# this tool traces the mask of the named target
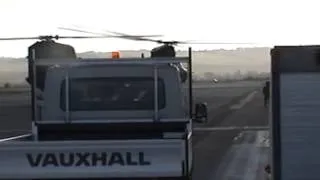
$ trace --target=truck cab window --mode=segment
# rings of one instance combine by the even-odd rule
[[[151,77],[109,77],[107,78],[74,78],[69,80],[69,111],[100,111],[133,110],[154,110],[154,79]],[[163,81],[160,77],[158,80],[158,108],[162,110],[165,106],[165,86]],[[61,87],[60,106],[62,110],[65,110],[65,81],[62,81]]]

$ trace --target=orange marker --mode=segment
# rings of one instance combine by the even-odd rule
[[[112,58],[118,59],[119,57],[120,59],[120,53],[117,51],[113,51],[112,54]]]

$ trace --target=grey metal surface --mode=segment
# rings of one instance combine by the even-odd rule
[[[316,60],[320,58],[319,54],[320,50],[320,46],[276,46],[272,51],[272,53],[278,58],[282,60],[276,60],[278,64],[278,71],[282,73],[299,72],[320,72],[320,67]]]
[[[298,74],[282,74],[280,77],[281,87],[280,91],[281,103],[280,121],[281,131],[281,136],[282,174],[282,180],[316,180],[320,179],[320,172],[319,174],[320,162],[318,157],[320,150],[320,140],[319,142],[320,133],[320,74],[312,73],[303,73]]]

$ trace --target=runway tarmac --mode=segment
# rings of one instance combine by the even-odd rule
[[[219,122],[202,127],[194,128],[196,141],[194,146],[195,156],[195,163],[194,180],[265,180],[264,166],[268,163],[269,153],[269,134],[267,130],[262,130],[254,131],[250,130],[246,131],[238,130],[216,131],[210,130],[210,127],[227,127],[231,126],[235,127],[252,126],[268,126],[268,108],[263,107],[263,98],[261,94],[254,91],[248,95],[237,103],[228,107],[229,112],[219,117]]]
[[[220,131],[211,131],[209,127],[226,126],[263,126],[267,125],[267,109],[263,107],[261,92],[262,82],[243,81],[245,82],[222,83],[212,84],[194,84],[194,96],[195,102],[207,102],[208,104],[210,121],[206,124],[195,124],[194,141],[195,160],[194,173],[194,180],[241,180],[247,178],[246,180],[260,180],[263,175],[262,169],[267,160],[268,144],[263,142],[268,142],[268,133],[265,131],[242,131],[238,130]],[[30,128],[30,112],[29,97],[27,92],[6,93],[0,91],[0,137],[4,138],[9,136],[21,134],[21,131],[28,131]],[[15,131],[13,133],[8,131]]]

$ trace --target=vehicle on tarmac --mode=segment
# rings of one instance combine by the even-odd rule
[[[79,179],[83,178],[90,179],[98,178],[109,179],[120,178],[143,179],[191,179],[193,167],[192,134],[192,122],[198,122],[203,123],[208,121],[206,103],[193,104],[192,87],[192,52],[190,47],[188,57],[175,57],[174,49],[167,45],[153,51],[150,58],[122,58],[117,55],[112,58],[78,58],[72,46],[55,42],[52,38],[122,38],[143,40],[144,36],[119,35],[115,36],[103,35],[99,37],[87,36],[60,37],[56,36],[46,36],[26,38],[0,38],[2,40],[42,39],[29,47],[28,52],[28,76],[26,80],[31,85],[32,105],[32,133],[0,140],[0,179]],[[187,64],[187,69],[181,64]]]

